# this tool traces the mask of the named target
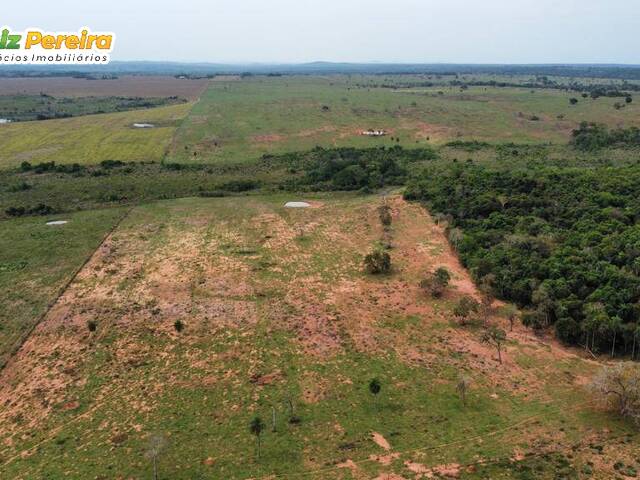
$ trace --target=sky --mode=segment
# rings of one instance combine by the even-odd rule
[[[84,25],[95,31],[109,31],[117,34],[112,60],[145,60],[232,63],[298,63],[316,61],[408,63],[617,63],[640,64],[640,0],[176,0],[117,0],[105,1],[33,0],[28,3],[13,2],[3,9],[1,23],[17,31],[35,27],[48,31],[76,31]]]

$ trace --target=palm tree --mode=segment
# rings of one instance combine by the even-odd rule
[[[249,429],[252,434],[256,436],[256,448],[257,458],[260,459],[261,434],[265,427],[265,424],[259,416],[255,416],[250,423]]]

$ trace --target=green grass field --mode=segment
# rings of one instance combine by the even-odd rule
[[[534,166],[576,167],[629,166],[639,162],[638,147],[620,146],[585,153],[567,144],[572,129],[581,121],[596,121],[614,127],[640,125],[637,101],[615,110],[616,98],[583,99],[578,93],[546,89],[473,87],[463,90],[446,85],[454,76],[253,77],[214,80],[196,103],[66,119],[0,125],[0,361],[11,357],[0,373],[0,479],[151,479],[153,465],[146,455],[150,436],[161,433],[168,444],[159,459],[160,479],[268,479],[411,480],[420,478],[505,479],[609,479],[640,470],[637,429],[594,402],[587,385],[602,363],[519,324],[509,333],[502,366],[494,349],[482,342],[480,324],[458,325],[452,310],[462,295],[480,295],[448,244],[443,231],[418,203],[406,203],[388,182],[384,194],[359,192],[287,193],[292,179],[304,179],[312,166],[306,156],[260,157],[326,146],[434,146],[435,153],[404,164],[409,178],[426,167],[470,161],[496,169],[528,171]],[[387,276],[363,274],[363,256],[379,245],[389,245],[393,269]],[[452,272],[452,284],[441,298],[431,298],[418,286],[428,273],[442,266]],[[24,162],[80,163],[86,167],[64,171],[17,168]],[[248,423],[258,414],[265,422],[260,459]],[[65,214],[9,218],[20,207],[26,216],[40,203]],[[384,201],[392,208],[392,227],[384,232],[377,211]],[[468,405],[464,405],[455,387],[463,374],[471,380]],[[405,84],[426,80],[440,84],[426,88],[378,88],[374,84]],[[509,330],[501,308],[496,303],[489,321]],[[367,128],[385,128],[387,137],[373,139],[359,134]],[[311,209],[284,209],[288,200],[309,200]],[[382,382],[382,392],[374,398],[367,385],[375,376]],[[443,145],[456,140],[479,140],[490,144]],[[133,129],[133,122],[155,123],[155,129]],[[44,225],[50,219],[70,220],[58,228]],[[104,159],[146,163],[100,165]],[[485,76],[475,79],[514,81],[514,77]],[[313,188],[334,188],[329,180]],[[23,344],[23,336],[42,320]]]
[[[361,256],[383,235],[376,213],[381,197],[336,194],[311,197],[313,209],[284,210],[283,202],[298,198],[284,195],[215,199],[181,199],[136,207],[78,277],[2,375],[0,400],[11,399],[0,413],[3,445],[0,449],[0,473],[3,478],[149,478],[152,463],[144,456],[149,435],[162,432],[169,442],[159,461],[160,478],[337,478],[414,478],[417,472],[453,471],[461,478],[559,478],[582,478],[580,472],[597,455],[596,478],[609,478],[616,460],[631,466],[637,434],[587,402],[581,382],[595,367],[553,345],[533,341],[524,329],[511,333],[504,366],[498,364],[493,351],[479,342],[477,329],[457,327],[451,320],[451,306],[470,280],[448,251],[444,237],[421,208],[391,197],[394,274],[379,279],[361,273]],[[416,286],[424,272],[444,263],[453,271],[455,286],[439,301],[426,297]],[[259,459],[247,424],[257,414],[267,423]],[[463,405],[454,388],[462,371],[473,379],[467,408]],[[375,376],[383,382],[378,399],[369,394],[366,383]],[[185,329],[178,334],[172,324],[181,319]],[[97,331],[90,333],[87,321],[96,320]],[[593,445],[604,445],[602,454],[595,454]],[[374,442],[373,432],[389,444]]]
[[[181,125],[168,155],[169,160],[193,163],[248,162],[264,154],[310,149],[316,146],[353,146],[392,145],[398,143],[407,147],[458,140],[479,140],[494,143],[567,143],[571,131],[582,121],[595,121],[614,126],[640,125],[640,110],[633,103],[618,111],[612,106],[621,100],[611,98],[583,99],[578,93],[547,89],[472,87],[462,91],[458,87],[440,86],[418,89],[365,88],[367,81],[385,82],[385,78],[335,77],[298,77],[246,79],[240,82],[212,83]],[[376,139],[362,136],[359,132],[371,128],[380,128],[389,131],[389,136]],[[568,100],[579,96],[579,103],[572,107]]]
[[[86,211],[60,217],[49,217],[54,220],[62,218],[70,222],[65,226],[47,226],[48,217],[35,217],[3,221],[0,231],[0,363],[4,363],[12,349],[31,328],[75,272],[96,249],[105,235],[116,223],[124,213],[124,209],[116,208],[96,211]]]
[[[161,161],[172,139],[176,127],[189,110],[192,104],[188,103],[179,105],[142,110],[95,115],[64,119],[33,122],[22,122],[0,125],[0,168],[8,168],[18,166],[25,161],[33,163],[52,161],[65,164],[77,163],[82,164],[96,164],[103,160],[140,161]],[[157,128],[145,129],[132,128],[132,123],[154,123]]]

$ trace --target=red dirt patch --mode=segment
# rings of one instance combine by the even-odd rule
[[[390,444],[381,434],[376,432],[372,432],[372,439],[375,444],[386,450],[390,450],[391,449],[391,445]]]

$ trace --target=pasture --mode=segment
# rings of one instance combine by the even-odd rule
[[[148,109],[43,121],[22,122],[0,125],[0,168],[10,168],[18,166],[25,161],[35,163],[53,161],[63,164],[96,164],[103,160],[138,161],[160,161],[172,140],[176,127],[189,110],[192,104],[187,103],[177,105]],[[137,129],[132,126],[137,122],[154,124],[156,128],[144,129]]]
[[[451,475],[467,479],[494,478],[580,478],[588,470],[593,478],[610,478],[621,468],[637,468],[637,433],[601,410],[584,395],[584,383],[597,366],[548,340],[540,340],[521,327],[510,333],[501,365],[494,350],[480,342],[480,328],[458,326],[450,312],[460,295],[478,295],[472,282],[451,251],[441,230],[421,207],[389,196],[392,224],[385,234],[377,214],[382,197],[345,194],[300,196],[279,195],[238,198],[169,200],[136,207],[105,241],[0,376],[1,476],[9,478],[148,478],[153,468],[145,454],[148,438],[157,431],[166,435],[167,446],[159,460],[161,478],[185,479],[202,478],[412,478],[422,475]],[[384,237],[392,243],[393,272],[383,277],[363,274],[362,257]],[[445,265],[453,274],[453,284],[439,300],[428,297],[417,285],[426,272]],[[248,425],[255,414],[266,422],[259,459]],[[461,373],[472,379],[466,407],[455,389]],[[284,209],[288,200],[307,200],[312,208]],[[375,399],[366,386],[376,376],[383,387]],[[490,321],[507,326],[497,303]]]
[[[442,167],[491,168],[493,174],[531,172],[533,168],[602,168],[603,176],[638,167],[638,147],[632,142],[582,151],[567,142],[580,121],[596,121],[612,127],[640,125],[637,101],[613,108],[620,98],[584,98],[576,92],[547,88],[451,86],[454,76],[253,76],[196,80],[124,77],[117,80],[51,79],[49,94],[74,96],[72,102],[92,102],[86,95],[177,96],[194,99],[190,103],[132,111],[0,125],[0,358],[6,365],[0,372],[0,478],[149,478],[153,467],[147,456],[149,438],[161,433],[168,444],[159,459],[160,478],[288,478],[404,480],[422,478],[607,479],[640,471],[637,430],[595,401],[586,388],[604,362],[517,323],[511,332],[506,316],[509,305],[489,299],[487,323],[507,330],[501,364],[494,348],[482,340],[485,329],[479,319],[463,325],[455,309],[463,295],[486,300],[449,245],[444,224],[437,224],[419,203],[406,203],[395,189],[410,181],[437,180]],[[364,255],[381,248],[390,254],[392,270],[383,276],[364,273]],[[452,273],[451,285],[436,299],[419,284],[440,266]],[[258,414],[265,423],[259,459],[248,423]],[[483,196],[475,207],[503,214],[511,196],[488,202]],[[400,145],[405,149],[312,150],[315,146],[368,147]],[[529,78],[484,76],[475,80],[529,82]],[[390,227],[383,227],[379,207],[389,206]],[[462,376],[469,381],[466,405],[458,388]],[[366,129],[383,129],[387,134],[378,138],[360,135]],[[309,208],[283,208],[288,201],[308,201]],[[19,79],[31,90],[45,79]],[[622,205],[620,196],[602,195],[602,201]],[[368,385],[376,377],[382,390],[374,396]],[[621,212],[603,207],[603,214],[622,218]],[[68,220],[67,225],[47,226],[47,220]],[[154,128],[134,129],[133,123],[151,123]]]
[[[357,147],[398,144],[407,147],[446,143],[457,140],[478,140],[493,143],[566,143],[572,130],[582,121],[596,121],[613,127],[640,125],[640,109],[633,103],[616,110],[613,105],[621,99],[610,98],[584,99],[578,93],[551,89],[472,87],[465,89],[444,85],[422,88],[408,88],[398,89],[367,86],[368,82],[401,84],[406,80],[401,77],[355,76],[248,78],[241,81],[212,83],[178,129],[166,159],[188,163],[247,163],[263,155],[310,149],[316,146],[352,146]],[[361,135],[362,131],[370,128],[386,130],[387,136],[373,138]],[[572,97],[580,98],[576,106],[569,103]]]
[[[14,348],[32,328],[73,275],[93,253],[107,233],[124,213],[124,209],[114,208],[95,211],[86,211],[62,216],[34,217],[3,221],[0,231],[0,366],[4,364]],[[45,223],[50,219],[64,219],[70,222],[62,226],[49,226]]]

